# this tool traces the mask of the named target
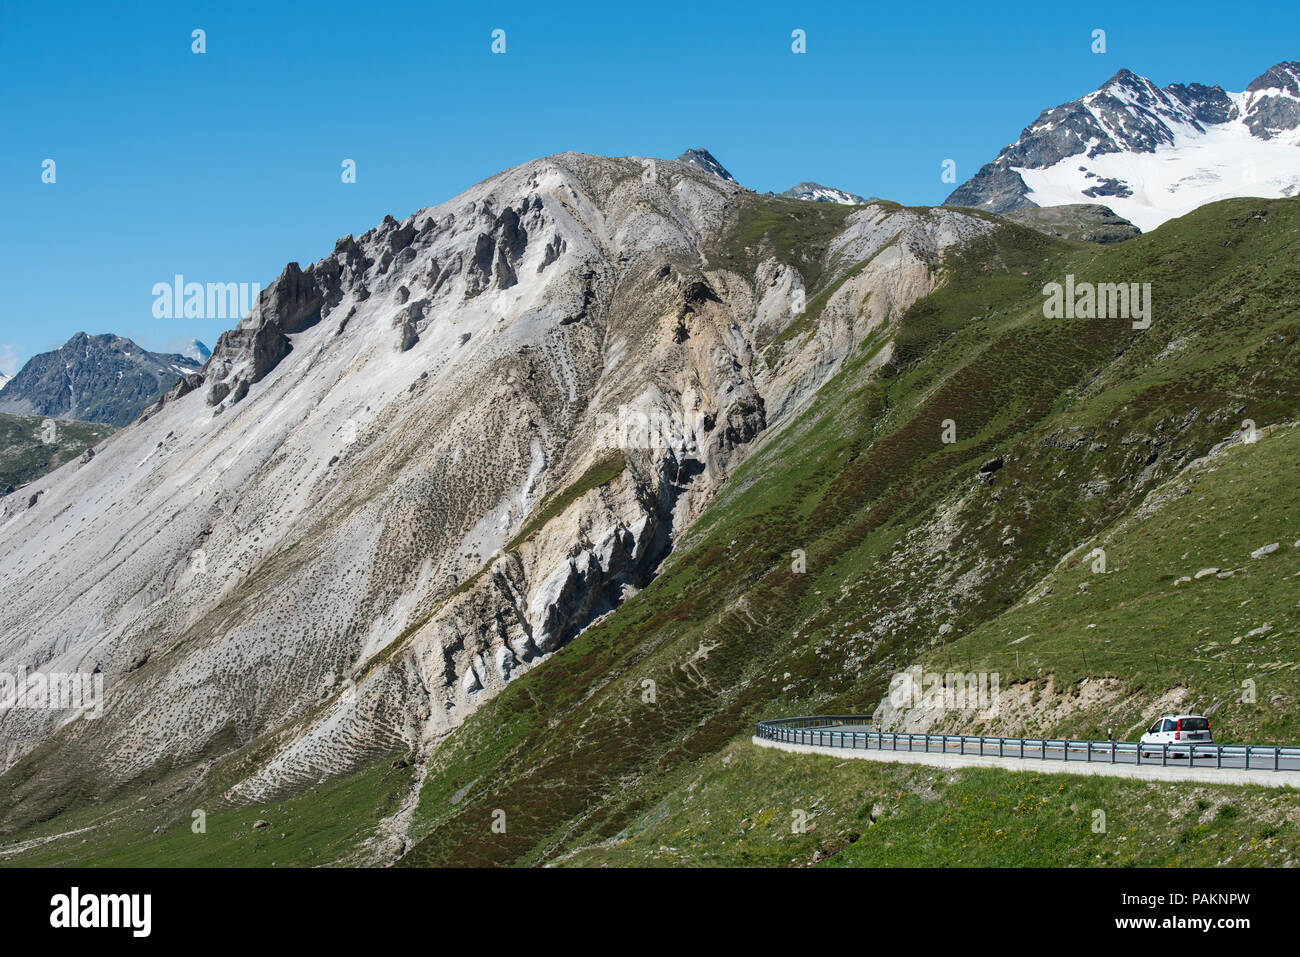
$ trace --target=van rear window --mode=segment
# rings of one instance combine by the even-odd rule
[[[1201,717],[1195,718],[1183,718],[1180,722],[1180,730],[1187,732],[1196,732],[1209,730],[1209,724],[1208,719]]]

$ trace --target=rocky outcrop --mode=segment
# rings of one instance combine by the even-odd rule
[[[1006,164],[994,162],[985,165],[969,180],[950,194],[945,201],[945,205],[958,207],[979,208],[990,212],[1001,213],[1034,206],[1027,198],[1028,188],[1020,174],[1009,168]]]
[[[1294,131],[1300,126],[1300,62],[1291,61],[1278,64],[1252,82],[1247,88],[1248,104],[1244,121],[1254,136],[1267,141]]]
[[[303,271],[296,262],[289,263],[275,281],[260,293],[254,309],[236,328],[221,335],[204,369],[204,378],[209,384],[207,399],[209,405],[220,405],[229,397],[234,404],[247,394],[248,388],[268,375],[293,349],[289,336],[314,327],[341,299],[343,278],[349,267],[356,268],[356,248],[350,237],[345,237],[336,247],[335,254]]]
[[[1030,206],[1005,213],[1005,218],[1056,237],[1078,241],[1105,244],[1124,241],[1141,234],[1140,230],[1130,222],[1118,216],[1108,207],[1096,204],[1073,204],[1046,208]]]

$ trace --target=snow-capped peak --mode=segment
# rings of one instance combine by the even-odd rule
[[[816,202],[834,203],[848,205],[864,205],[869,201],[858,195],[834,188],[823,186],[817,183],[804,181],[784,191],[780,195],[784,197]]]
[[[1282,197],[1300,193],[1300,62],[1285,62],[1271,68],[1238,94],[1202,84],[1172,84],[1163,88],[1128,70],[1120,70],[1093,93],[1043,112],[1012,145],[949,196],[946,203],[1003,212],[1030,206],[1050,206],[1101,201],[1146,231],[1209,202],[1235,196]]]
[[[173,352],[200,364],[205,363],[212,352],[204,343],[196,338],[190,338],[178,344]]]

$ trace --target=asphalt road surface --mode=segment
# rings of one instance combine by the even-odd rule
[[[1200,744],[1143,745],[1139,760],[1139,745],[1135,742],[1076,741],[966,736],[912,735],[902,734],[879,733],[860,723],[813,728],[784,727],[760,722],[759,736],[789,743],[858,750],[891,750],[1039,759],[1051,761],[1085,761],[1121,764],[1188,766],[1231,769],[1278,770],[1300,770],[1300,747],[1289,747]]]

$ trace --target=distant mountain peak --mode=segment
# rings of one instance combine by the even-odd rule
[[[1099,89],[1104,90],[1115,86],[1128,87],[1142,87],[1149,84],[1148,80],[1127,68],[1121,68],[1101,85]]]
[[[687,150],[677,157],[677,161],[692,165],[706,172],[730,182],[739,184],[729,171],[706,149],[697,148]]]
[[[168,348],[174,352],[200,364],[205,363],[211,354],[210,348],[201,341],[194,337],[185,339],[173,340],[168,343]]]
[[[1028,207],[1104,202],[1120,216],[1147,230],[1211,201],[1236,196],[1284,197],[1300,194],[1300,168],[1295,147],[1300,146],[1300,63],[1288,60],[1269,69],[1239,94],[1198,83],[1159,86],[1128,69],[1119,70],[1096,90],[1076,100],[1046,110],[1008,146],[947,198],[946,204],[1003,212]]]
[[[815,202],[832,203],[847,205],[863,205],[870,201],[861,196],[831,187],[827,187],[811,181],[804,181],[782,192],[779,196]]]
[[[870,201],[859,195],[805,180],[782,192],[780,196],[808,201],[849,205],[862,205]],[[739,184],[732,174],[705,148],[695,148],[687,150],[677,157],[677,162],[686,163],[728,182]]]
[[[129,339],[112,334],[89,335],[83,331],[73,335],[61,348],[34,356],[6,384],[0,397],[0,412],[97,422],[117,426],[127,425],[176,380],[199,370],[201,364],[185,355],[151,353]]]

